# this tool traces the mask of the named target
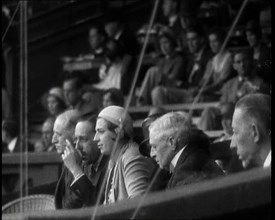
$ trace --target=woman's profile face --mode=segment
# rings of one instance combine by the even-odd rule
[[[209,37],[209,44],[211,49],[214,54],[218,53],[221,47],[221,43],[216,34],[210,34]]]
[[[47,103],[48,111],[49,111],[51,115],[55,115],[59,114],[61,110],[60,109],[60,103],[58,99],[56,97],[52,96],[48,96],[47,99]]]

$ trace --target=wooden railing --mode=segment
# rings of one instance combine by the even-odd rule
[[[8,220],[13,219],[28,219],[47,220],[51,219],[66,220],[89,220],[93,214],[97,214],[95,219],[185,219],[235,219],[237,218],[248,219],[253,217],[257,219],[271,219],[271,168],[257,168],[250,170],[190,185],[183,186],[183,187],[156,193],[149,194],[146,198],[140,197],[125,200],[109,205],[101,206],[95,211],[95,207],[90,207],[81,209],[69,210],[59,210],[27,213],[2,215],[2,219]],[[141,207],[135,216],[132,215],[141,204]]]
[[[172,104],[160,106],[163,108],[167,111],[187,111],[187,112],[191,110],[197,111],[201,111],[204,109],[208,107],[217,107],[219,103],[217,102],[203,102],[199,103],[193,103],[195,104],[190,103],[178,104]],[[128,111],[131,116],[135,119],[146,118],[150,110],[153,106],[139,106],[141,107],[131,106]]]
[[[28,165],[28,178],[31,182],[33,187],[57,181],[59,176],[61,172],[62,160],[60,155],[55,152],[51,153],[45,152],[39,153],[28,153],[27,159]],[[11,190],[9,193],[19,191],[20,187],[20,182],[19,184],[20,176],[20,161],[24,161],[24,159],[20,159],[21,153],[3,153],[2,156],[2,195],[8,192],[5,189],[6,185],[11,183],[14,184],[14,189],[9,189]],[[25,182],[28,180],[24,180],[24,184]]]

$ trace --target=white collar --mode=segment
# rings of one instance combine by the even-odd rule
[[[270,149],[268,156],[267,154],[267,158],[265,160],[263,167],[270,167],[271,163],[271,151]]]
[[[8,144],[8,148],[10,152],[13,152],[17,141],[17,137],[16,137]]]
[[[170,171],[174,172],[173,171],[177,163],[179,158],[181,155],[183,151],[186,147],[186,144],[174,157],[171,162],[170,167]]]
[[[114,39],[115,37],[115,40],[118,40],[122,33],[122,30],[121,30],[115,35]]]
[[[177,14],[170,16],[169,19],[169,25],[170,27],[173,26],[178,16]]]

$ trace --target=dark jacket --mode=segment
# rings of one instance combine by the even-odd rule
[[[183,84],[183,88],[186,88],[186,84],[191,87],[195,86],[199,86],[198,85],[202,79],[203,78],[207,63],[213,56],[214,55],[210,49],[209,47],[204,47],[200,58],[199,60],[195,61],[194,55],[192,54],[190,54],[187,62],[187,66],[185,76],[187,78],[182,78],[183,82],[186,82]],[[193,67],[193,66],[196,62],[198,64],[198,68],[194,73],[190,82],[188,82],[188,79],[192,71]]]
[[[101,161],[99,166],[97,172],[89,177],[86,175],[84,175],[71,185],[73,181],[73,176],[69,170],[63,165],[62,173],[58,181],[55,192],[55,203],[56,209],[69,209],[80,208],[86,206],[90,206],[95,204],[101,185],[103,184],[104,176],[106,172],[108,164],[108,159],[105,155]],[[103,197],[101,194],[101,198],[100,202],[103,203]]]
[[[193,183],[223,175],[223,173],[219,166],[215,162],[211,157],[209,151],[208,152],[209,143],[207,139],[202,132],[198,131],[197,133],[183,151],[178,160],[168,184],[167,188],[172,188]]]

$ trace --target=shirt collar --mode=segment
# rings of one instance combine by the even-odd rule
[[[178,16],[177,14],[170,16],[169,19],[169,25],[170,27],[173,26]]]
[[[17,137],[16,137],[8,144],[8,148],[10,152],[13,152],[17,141]]]
[[[118,40],[122,33],[122,30],[120,30],[115,36],[114,38],[117,40]]]
[[[264,163],[263,167],[269,167],[271,164],[271,150],[270,150],[268,155],[267,156],[267,157]]]
[[[176,165],[180,156],[185,148],[186,148],[186,144],[174,157],[171,162],[170,167],[170,172],[173,172]]]

